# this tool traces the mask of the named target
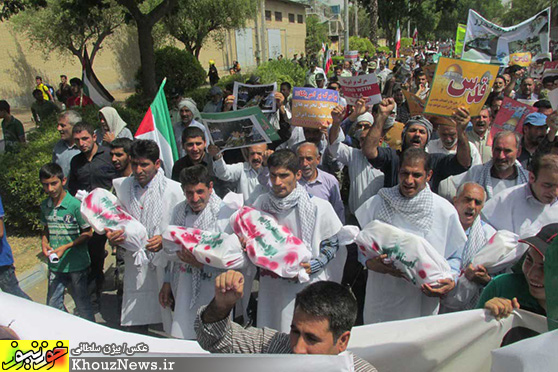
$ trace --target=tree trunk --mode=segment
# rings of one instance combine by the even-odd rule
[[[144,96],[150,100],[154,98],[157,92],[157,87],[155,71],[155,62],[153,38],[151,33],[153,25],[148,22],[137,22],[138,38],[142,74],[144,91]]]
[[[370,28],[370,39],[374,46],[378,47],[378,0],[370,0],[369,8],[370,14],[370,21],[371,19]]]

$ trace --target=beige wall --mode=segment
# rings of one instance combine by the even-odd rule
[[[59,75],[64,74],[70,78],[75,77],[81,77],[81,66],[77,57],[62,55],[32,46],[25,37],[16,34],[8,22],[0,22],[0,67],[0,97],[9,101],[13,107],[29,106],[32,101],[31,93],[35,86],[35,75],[41,75],[44,81],[56,88],[59,81]],[[96,57],[93,64],[94,71],[99,79],[109,91],[113,91],[133,87],[133,77],[139,66],[139,52],[134,28],[123,28],[104,42],[103,49]]]

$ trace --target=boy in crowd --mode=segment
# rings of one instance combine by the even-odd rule
[[[40,169],[39,174],[40,181],[48,198],[41,203],[41,222],[44,226],[42,234],[42,252],[49,260],[49,267],[47,301],[48,305],[64,311],[64,289],[71,286],[71,293],[80,316],[91,321],[95,321],[87,286],[88,271],[90,264],[87,242],[94,232],[83,218],[80,211],[81,203],[64,189],[66,178],[60,166],[50,162]]]

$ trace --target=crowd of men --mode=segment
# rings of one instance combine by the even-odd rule
[[[558,115],[541,96],[558,86],[558,78],[550,83],[529,77],[529,70],[505,67],[479,116],[471,118],[468,107],[458,107],[451,118],[411,116],[402,89],[424,97],[428,95],[424,55],[418,49],[415,57],[389,71],[384,55],[364,56],[357,67],[347,60],[329,78],[311,60],[305,82],[309,86],[341,91],[337,76],[376,73],[381,83],[383,100],[371,108],[363,98],[351,107],[342,99],[332,112],[332,122],[319,128],[291,127],[290,83],[283,83],[275,96],[278,110],[267,117],[282,138],[270,144],[223,152],[209,142],[209,135],[194,101],[174,91],[169,112],[181,158],[174,165],[167,179],[156,142],[134,139],[115,109],[105,106],[99,113],[99,130],[82,120],[78,111],[66,110],[58,115],[60,138],[53,151],[53,162],[42,167],[39,179],[48,196],[41,208],[44,255],[55,253],[61,260],[50,264],[48,304],[64,310],[63,300],[64,286],[71,286],[79,315],[90,320],[101,305],[107,242],[116,251],[120,277],[121,325],[131,332],[146,332],[150,325],[162,323],[169,336],[197,340],[207,350],[223,352],[281,352],[338,354],[346,349],[352,325],[400,320],[486,306],[497,316],[507,315],[518,306],[546,315],[542,260],[558,228]],[[135,265],[133,254],[119,247],[127,238],[123,230],[110,230],[98,235],[73,210],[77,209],[74,195],[100,187],[114,192],[122,208],[144,225],[148,233],[148,259],[155,260],[165,244],[161,235],[170,224],[232,234],[229,218],[236,211],[222,201],[231,190],[244,196],[245,204],[268,213],[300,239],[313,255],[303,266],[310,278],[309,283],[283,278],[252,265],[240,272],[219,270],[199,261],[187,249],[177,253],[180,260],[163,267],[150,264],[146,271]],[[454,277],[416,289],[384,255],[367,261],[354,245],[340,246],[337,235],[344,224],[364,226],[376,219],[426,239],[448,262]],[[515,271],[492,278],[482,265],[472,266],[472,259],[496,231],[513,232],[530,244],[524,264]],[[491,125],[504,96],[534,98],[538,111],[526,117],[522,133],[503,131],[490,137]],[[467,280],[479,287],[475,300],[455,306],[450,300],[460,280]],[[235,97],[215,86],[206,111],[230,111]],[[355,371],[371,371],[375,368],[355,357]],[[278,330],[243,328],[230,319]],[[0,105],[0,114],[9,121],[9,110]],[[252,75],[248,83],[259,84],[259,79]],[[344,286],[352,287],[354,298]]]

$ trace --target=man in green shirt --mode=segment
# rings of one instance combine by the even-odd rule
[[[92,236],[92,229],[83,218],[80,211],[81,203],[64,189],[66,179],[60,166],[54,163],[50,163],[43,166],[39,172],[39,178],[45,192],[49,197],[41,203],[41,222],[44,226],[42,237],[42,252],[49,260],[49,270],[47,300],[48,305],[64,311],[64,289],[70,286],[72,287],[71,293],[80,316],[91,321],[95,321],[88,290],[88,271],[90,264],[87,242]]]
[[[52,101],[48,101],[43,98],[43,94],[39,89],[35,89],[32,94],[35,99],[31,106],[32,116],[34,121],[37,126],[45,119],[58,113],[62,110]]]
[[[558,223],[544,226],[537,235],[520,241],[529,245],[529,248],[526,254],[521,273],[512,273],[500,275],[491,281],[482,292],[476,308],[485,308],[491,311],[494,316],[499,319],[507,317],[511,314],[513,310],[521,308],[542,315],[546,315],[546,299],[544,275],[544,257],[549,246],[558,234]]]
[[[18,151],[19,144],[25,143],[25,134],[23,126],[20,121],[10,114],[10,106],[6,100],[0,100],[0,119],[3,119],[2,124],[2,130],[4,138],[5,152],[9,152],[13,153]]]

